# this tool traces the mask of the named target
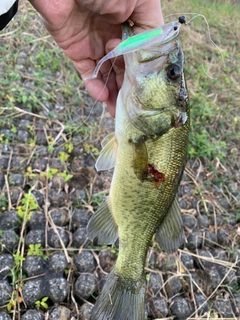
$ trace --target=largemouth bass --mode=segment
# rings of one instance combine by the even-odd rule
[[[88,227],[88,232],[90,240],[98,236],[98,244],[113,244],[119,237],[119,253],[115,267],[108,276],[105,284],[92,311],[91,320],[144,320],[145,275],[144,270],[147,252],[155,233],[161,248],[168,252],[176,251],[183,240],[183,235],[181,213],[176,199],[176,195],[186,160],[190,121],[188,97],[184,76],[184,57],[177,34],[174,38],[170,37],[169,41],[160,42],[124,55],[125,65],[125,72],[123,84],[118,96],[116,112],[115,132],[107,136],[102,142],[102,150],[96,165],[97,170],[105,170],[115,166],[108,200],[97,211],[90,220]],[[131,28],[125,25],[123,29],[123,37],[132,36]]]

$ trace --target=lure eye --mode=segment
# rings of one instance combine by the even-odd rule
[[[168,66],[167,71],[167,77],[171,80],[176,80],[180,77],[181,73],[181,68],[177,65],[175,64],[171,64],[173,65]]]

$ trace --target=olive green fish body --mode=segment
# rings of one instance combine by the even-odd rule
[[[113,243],[119,237],[119,253],[115,267],[109,275],[106,283],[93,309],[91,320],[144,320],[145,275],[144,270],[147,252],[156,231],[156,238],[165,251],[175,251],[183,239],[180,210],[175,199],[186,159],[190,120],[188,99],[183,72],[183,54],[178,40],[174,38],[171,42],[150,50],[141,50],[124,56],[126,69],[123,85],[119,94],[117,102],[115,134],[109,135],[102,143],[103,149],[95,167],[101,170],[115,167],[108,200],[104,206],[98,210],[91,220],[88,227],[90,238],[98,237],[99,242]]]

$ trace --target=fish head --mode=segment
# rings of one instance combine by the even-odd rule
[[[164,122],[166,118],[166,125],[162,124],[165,129],[159,131],[166,131],[173,124],[175,126],[182,125],[187,121],[188,95],[184,75],[184,56],[178,36],[168,41],[156,43],[142,49],[141,48],[124,56],[125,64],[125,76],[130,84],[131,89],[128,93],[131,97],[131,103],[127,107],[127,112],[131,121],[135,126],[143,128],[143,119],[148,119],[149,126],[151,127],[151,122],[149,117],[152,117],[154,125],[157,125],[156,117],[161,113]]]

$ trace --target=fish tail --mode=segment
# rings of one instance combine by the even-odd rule
[[[90,320],[144,320],[144,307],[145,287],[145,283],[144,274],[140,281],[135,282],[128,279],[125,279],[120,276],[115,274],[113,269],[109,275],[101,293],[100,294],[94,306]]]

